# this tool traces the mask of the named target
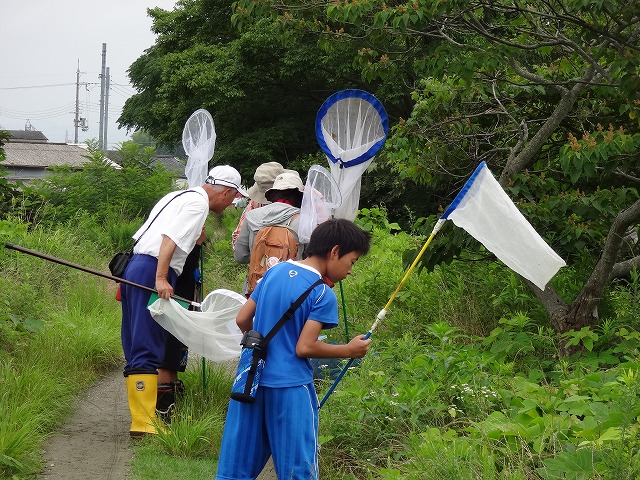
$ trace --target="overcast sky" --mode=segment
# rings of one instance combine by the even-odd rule
[[[79,97],[80,117],[87,118],[88,131],[78,131],[78,141],[99,137],[100,85],[99,76],[102,64],[102,44],[106,43],[106,66],[110,68],[111,86],[109,97],[107,142],[110,149],[130,137],[125,130],[118,130],[116,124],[125,100],[135,92],[128,82],[127,69],[146,49],[154,44],[155,37],[150,30],[151,21],[146,12],[147,8],[159,7],[172,11],[176,0],[58,0],[18,1],[0,0],[0,129],[24,130],[27,123],[44,134],[52,142],[73,142],[76,99],[76,74],[79,64],[81,85]]]

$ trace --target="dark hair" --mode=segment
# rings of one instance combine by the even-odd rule
[[[339,248],[339,258],[350,252],[354,251],[364,255],[369,252],[370,244],[370,234],[359,227],[352,222],[344,219],[331,219],[322,223],[315,228],[312,233],[308,244],[305,249],[305,256],[315,256],[326,257],[333,247],[337,245]]]
[[[277,190],[272,190],[265,193],[265,197],[268,201],[273,202],[280,200],[285,200],[291,203],[294,207],[299,208],[301,207],[303,196],[303,192],[301,192],[296,188],[291,189]]]

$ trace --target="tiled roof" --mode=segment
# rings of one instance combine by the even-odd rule
[[[185,164],[178,158],[172,155],[154,155],[153,159],[155,163],[164,165],[165,168],[169,171],[178,173],[181,177],[185,177]]]
[[[175,173],[181,178],[186,178],[185,173],[185,162],[173,155],[153,155],[151,165],[156,165],[160,164],[164,166],[167,171]],[[109,150],[105,153],[108,159],[118,164],[121,164],[121,157],[118,150]]]
[[[42,132],[34,130],[6,130],[12,136],[9,138],[9,142],[47,142],[48,140],[46,136]]]
[[[52,166],[57,166],[66,165],[73,168],[79,167],[90,160],[86,157],[89,155],[86,150],[76,145],[61,144],[55,143],[20,143],[8,142],[3,147],[6,155],[6,159],[2,164],[8,167],[14,166],[19,167],[37,167],[44,168]]]

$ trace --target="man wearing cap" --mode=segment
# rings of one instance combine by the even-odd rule
[[[234,251],[234,257],[237,262],[244,264],[248,264],[250,260],[254,242],[257,233],[262,227],[277,225],[285,225],[297,236],[300,209],[302,201],[304,186],[299,174],[292,170],[286,170],[275,178],[273,186],[265,192],[265,198],[272,203],[248,212],[237,239]],[[305,247],[299,245],[297,259],[301,259]],[[245,282],[244,293],[248,292],[248,286]]]
[[[274,181],[277,176],[285,171],[282,165],[277,162],[268,162],[260,165],[256,170],[254,174],[254,185],[247,190],[249,201],[242,213],[237,226],[232,235],[232,248],[235,250],[236,243],[247,213],[252,210],[266,205],[270,203],[265,196],[265,192],[273,186]]]
[[[211,169],[204,185],[187,190],[171,192],[157,202],[146,221],[133,236],[136,241],[134,253],[123,276],[127,280],[156,289],[161,298],[167,299],[173,294],[176,278],[181,274],[186,259],[202,232],[209,211],[220,213],[231,204],[237,196],[246,196],[246,192],[241,188],[241,176],[236,169],[228,165],[220,165]],[[164,357],[166,331],[152,318],[146,307],[151,296],[148,291],[126,284],[121,284],[122,310],[122,325],[121,336],[126,364],[124,370],[127,386],[129,406],[132,418],[130,433],[131,438],[139,438],[148,433],[156,433],[157,418],[155,413],[157,390],[157,371]]]

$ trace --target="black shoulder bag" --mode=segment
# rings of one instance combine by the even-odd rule
[[[296,311],[315,287],[323,283],[323,279],[318,279],[295,301],[291,305],[288,309],[264,338],[260,332],[253,330],[245,332],[241,341],[242,348],[236,374],[232,388],[231,398],[238,401],[246,403],[253,403],[255,398],[266,357],[266,346],[279,330],[283,327],[285,323],[291,319]]]

